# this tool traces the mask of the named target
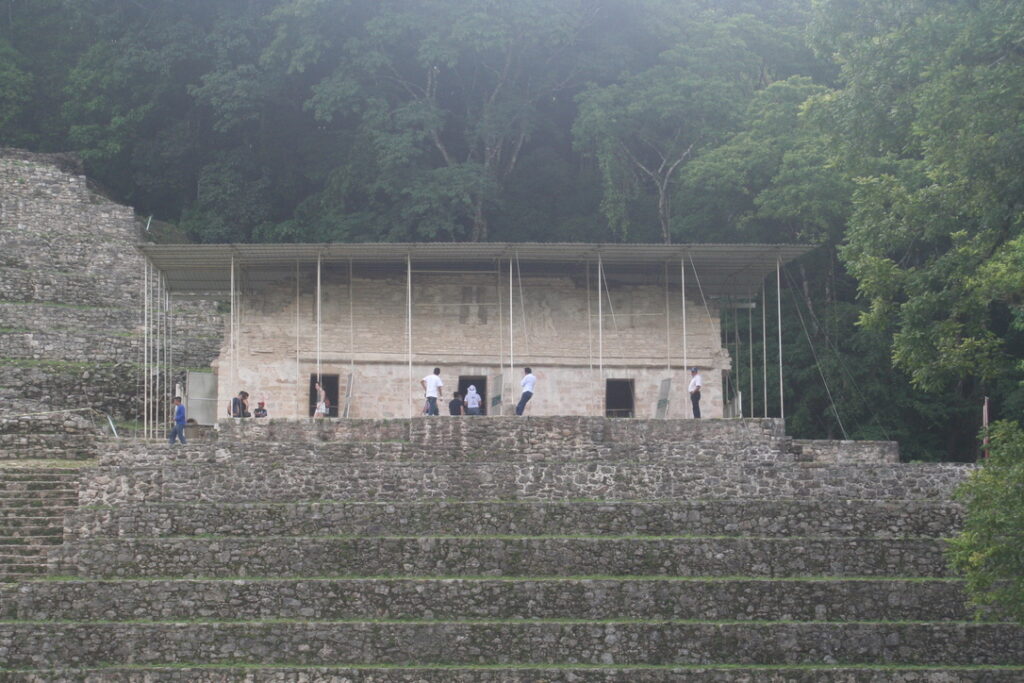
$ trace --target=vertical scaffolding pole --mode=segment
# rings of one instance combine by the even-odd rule
[[[413,376],[412,355],[413,351],[412,330],[412,290],[411,285],[412,279],[411,258],[411,254],[407,254],[407,362],[408,384],[409,388],[413,386]],[[413,416],[413,402],[409,400],[407,411],[410,418]]]
[[[229,309],[230,331],[230,345],[229,383],[228,394],[229,398],[234,395],[234,389],[236,385],[236,345],[235,312],[235,257],[232,253],[230,265],[230,302]]]
[[[784,406],[783,373],[782,329],[781,300],[781,260],[777,258],[777,315],[778,337],[779,388],[780,402],[780,418],[785,419]]]
[[[682,344],[683,352],[683,361],[684,373],[689,369],[688,353],[687,330],[686,296],[685,275],[685,256],[680,259],[681,285],[681,302],[682,332],[683,340]],[[685,416],[688,410],[692,412],[692,405],[689,400],[685,400],[683,411]],[[690,404],[690,409],[685,406]],[[684,375],[684,382],[686,376]]]
[[[597,275],[598,281],[597,285],[598,291],[598,323],[599,371],[603,379],[603,291],[602,289],[604,280],[602,255],[598,253],[598,270]]]
[[[754,405],[753,401],[754,389],[754,381],[753,374],[754,370],[753,359],[753,343],[752,318],[753,302],[751,302],[751,307],[748,308],[748,347],[749,365],[748,369],[749,383],[749,393],[750,397],[749,406],[749,411],[750,417],[754,417]]]
[[[762,357],[763,391],[763,417],[768,418],[768,409],[767,398],[768,394],[767,383],[767,343],[766,328],[767,306],[766,289],[764,281],[762,281]]]
[[[317,259],[316,307],[316,370],[317,380],[323,391],[321,364],[321,332],[322,316],[321,301],[322,269],[322,254],[318,250]]]
[[[155,392],[153,404],[154,414],[152,437],[156,437],[159,427],[162,423],[161,407],[162,401],[162,321],[162,313],[161,306],[162,300],[161,275],[157,271],[155,279],[154,301],[155,323],[155,346],[154,350],[155,360]]]
[[[499,327],[498,355],[497,359],[499,368],[504,375],[504,363],[505,359],[504,348],[505,339],[504,332],[504,314],[502,304],[502,277],[499,258],[496,260],[495,285],[497,305],[497,316]],[[496,388],[497,395],[501,395],[504,391],[504,387],[500,386]],[[503,413],[504,407],[507,402],[503,399],[500,407]]]
[[[743,405],[742,394],[738,380],[739,376],[738,370],[740,361],[740,337],[738,329],[738,313],[735,304],[733,306],[733,333],[735,349],[735,356],[733,366],[735,370],[734,375],[735,375],[733,383],[738,399],[738,416],[743,417]]]
[[[670,312],[670,300],[668,282],[668,263],[666,262],[663,266],[665,309],[666,350],[666,370],[671,372],[671,335]]]
[[[514,270],[512,257],[510,255],[509,260],[509,356],[509,376],[510,386],[509,397],[513,394],[512,389],[514,381],[513,377],[514,375],[514,307],[513,270]]]
[[[143,439],[148,438],[149,420],[149,344],[150,340],[149,281],[149,260],[145,257],[144,262],[143,301],[144,305],[143,338],[143,370],[142,374],[143,386],[143,413],[142,417],[143,425]]]
[[[167,386],[169,390],[168,399],[172,399],[177,394],[173,366],[173,318],[171,314],[170,295],[166,277],[164,277],[165,308],[166,328],[166,354]],[[173,418],[172,410],[170,400],[166,401],[167,411],[165,424],[169,425]]]
[[[587,299],[588,344],[588,359],[589,369],[593,370],[593,349],[592,318],[591,290],[590,273],[590,263],[588,259],[586,263],[586,277]]]
[[[303,386],[300,359],[300,273],[299,260],[296,258],[295,267],[295,350],[296,372],[296,389],[294,393],[294,416],[297,418],[304,416],[300,411],[301,406],[300,397]]]
[[[354,335],[354,284],[353,261],[350,256],[348,265],[349,267],[349,328],[350,332],[349,337],[350,363],[350,378],[354,373],[355,358]]]

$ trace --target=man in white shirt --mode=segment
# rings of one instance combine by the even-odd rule
[[[464,398],[468,415],[481,415],[480,405],[481,406],[482,399],[481,395],[477,392],[475,385],[470,385],[468,388],[465,399]]]
[[[520,417],[523,413],[526,405],[532,397],[534,388],[537,378],[533,375],[530,366],[524,369],[524,376],[521,382],[522,392],[520,400],[516,408],[516,415]]]
[[[443,384],[440,378],[440,368],[434,368],[432,374],[425,377],[421,380],[421,385],[424,390],[426,399],[428,406],[427,415],[439,415],[437,402],[441,393],[440,390]]]
[[[693,412],[693,417],[698,420],[701,416],[700,407],[702,380],[698,367],[693,367],[691,370],[691,380],[688,388],[691,400]]]

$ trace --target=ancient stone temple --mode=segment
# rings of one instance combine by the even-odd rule
[[[734,365],[721,337],[721,311],[755,300],[768,274],[774,289],[777,266],[805,252],[809,247],[789,245],[682,245],[492,244],[320,244],[140,246],[171,295],[225,296],[231,303],[227,334],[217,362],[217,405],[224,406],[240,389],[267,403],[273,417],[310,417],[316,404],[313,383],[320,379],[335,417],[411,417],[423,408],[420,379],[439,366],[447,397],[474,384],[490,414],[510,414],[519,394],[524,367],[532,367],[539,383],[528,414],[639,417],[689,417],[687,366],[700,366],[704,384],[702,411],[706,418],[738,413],[743,393],[728,382]]]

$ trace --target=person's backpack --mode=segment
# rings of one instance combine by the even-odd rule
[[[230,413],[231,417],[242,417],[242,405],[241,400],[237,397],[231,398],[231,404]]]

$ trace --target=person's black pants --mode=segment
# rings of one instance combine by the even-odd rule
[[[521,398],[516,408],[516,415],[520,416],[522,415],[526,405],[532,397],[533,393],[529,391],[524,391],[521,396]]]
[[[691,400],[693,413],[693,417],[697,419],[701,418],[700,405],[700,393],[696,392],[691,394]]]

